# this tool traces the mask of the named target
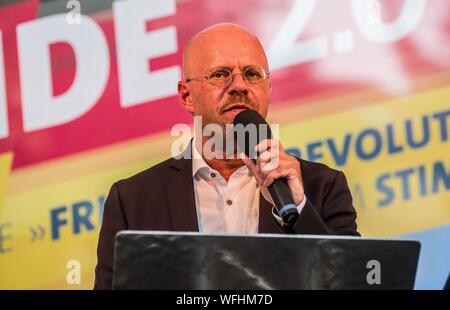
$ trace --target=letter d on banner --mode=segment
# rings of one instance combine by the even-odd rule
[[[178,48],[177,43],[176,27],[172,26],[146,32],[146,22],[153,19],[174,15],[176,11],[176,4],[174,0],[154,1],[146,1],[133,0],[129,1],[113,1],[113,8],[114,13],[120,87],[121,106],[128,107],[170,96],[176,95],[177,91],[176,85],[181,75],[180,67],[176,65],[156,70],[149,70],[149,59],[176,53]]]
[[[77,25],[71,25],[67,23],[66,14],[58,14],[27,22],[19,25],[17,30],[18,36],[18,45],[23,109],[24,131],[32,131],[58,125],[75,119],[81,116],[94,106],[103,92],[109,75],[109,54],[106,40],[100,27],[89,16],[81,15],[81,23]],[[76,57],[76,70],[74,82],[65,93],[54,97],[52,92],[49,44],[63,42],[70,45]]]

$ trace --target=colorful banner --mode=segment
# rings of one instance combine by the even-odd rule
[[[340,1],[308,0],[265,1],[261,0],[115,1],[45,1],[29,0],[0,6],[0,289],[90,289],[93,285],[97,243],[105,199],[112,182],[132,175],[170,157],[171,143],[178,138],[170,135],[172,126],[179,123],[192,124],[192,117],[180,107],[176,96],[177,82],[181,77],[181,57],[184,46],[195,33],[214,23],[231,22],[241,24],[261,39],[269,58],[272,86],[269,122],[280,124],[280,137],[285,149],[305,159],[321,162],[346,173],[358,213],[358,230],[366,237],[405,237],[423,241],[416,288],[441,288],[450,270],[450,129],[450,33],[449,2],[445,0],[344,0]]]

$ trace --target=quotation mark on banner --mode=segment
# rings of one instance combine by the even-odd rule
[[[81,24],[81,6],[79,1],[75,0],[69,0],[66,4],[66,8],[70,10],[66,15],[66,19],[68,24]]]
[[[35,242],[38,240],[43,240],[43,239],[45,235],[45,229],[40,225],[36,227],[38,228],[29,227],[29,229],[32,235],[31,240],[31,242]]]

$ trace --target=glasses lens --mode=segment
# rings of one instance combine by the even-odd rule
[[[264,69],[262,68],[255,67],[251,66],[252,67],[247,67],[244,72],[244,76],[246,80],[250,83],[258,83],[264,80],[266,76]]]
[[[225,85],[230,81],[231,77],[231,72],[227,69],[223,68],[212,71],[207,77],[209,82],[210,82],[215,85]]]

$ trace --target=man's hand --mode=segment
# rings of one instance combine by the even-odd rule
[[[265,139],[258,144],[255,148],[255,151],[260,154],[255,163],[249,158],[245,154],[241,154],[241,158],[256,179],[260,187],[262,193],[265,199],[274,205],[267,188],[269,186],[277,179],[281,178],[285,178],[291,191],[294,202],[298,207],[304,198],[304,191],[303,182],[301,176],[301,171],[300,162],[295,158],[286,153],[278,140],[270,139]]]

